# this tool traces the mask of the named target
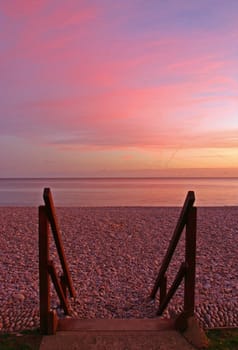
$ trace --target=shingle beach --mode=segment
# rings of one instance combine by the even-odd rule
[[[75,315],[79,318],[150,318],[157,317],[158,300],[151,302],[148,298],[180,213],[181,208],[163,207],[123,207],[83,208],[56,208],[63,239],[65,251],[77,296],[71,303]],[[206,207],[198,209],[197,238],[196,295],[196,314],[204,328],[223,326],[238,326],[238,207]],[[39,327],[38,229],[38,208],[0,207],[0,331],[16,331]],[[169,271],[168,283],[171,283],[184,256],[184,244],[181,240]],[[180,310],[183,302],[183,286],[180,287],[164,315],[165,318]],[[52,307],[57,307],[58,301],[53,292],[52,298]],[[58,262],[52,241],[52,257]]]

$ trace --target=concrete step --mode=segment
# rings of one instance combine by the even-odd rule
[[[173,329],[173,323],[170,321],[164,321],[156,319],[111,319],[89,320],[83,320],[68,319],[59,321],[58,330],[56,335],[44,336],[39,350],[68,350],[70,349],[79,350],[136,350],[148,349],[154,350],[158,349],[163,350],[194,350],[194,347],[188,343],[182,335]]]

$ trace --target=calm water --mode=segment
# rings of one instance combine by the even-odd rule
[[[238,178],[92,178],[60,179],[0,179],[0,206],[37,206],[43,203],[42,199],[42,195],[44,187],[50,187],[53,193],[56,206],[181,206],[188,190],[195,190],[196,202],[196,206],[234,206],[238,205]]]

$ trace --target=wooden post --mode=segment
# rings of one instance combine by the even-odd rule
[[[189,317],[194,315],[195,301],[195,275],[196,253],[196,234],[197,208],[193,206],[189,211],[187,223],[186,228],[186,240],[185,255],[186,269],[184,289],[184,311],[188,318]]]
[[[166,296],[167,288],[167,277],[168,276],[164,275],[162,281],[161,279],[160,290],[160,305],[162,304]]]
[[[57,315],[55,310],[51,310],[49,313],[48,318],[48,334],[51,335],[56,334],[57,327],[58,323],[58,320]]]
[[[49,225],[46,213],[44,206],[40,206],[39,209],[39,272],[40,306],[40,332],[43,334],[48,334],[49,328],[48,322],[48,318],[50,311],[50,283],[48,271],[49,249]]]

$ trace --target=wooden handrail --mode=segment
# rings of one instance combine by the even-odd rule
[[[76,294],[73,288],[73,285],[71,277],[69,271],[64,250],[60,231],[55,210],[53,199],[51,192],[49,188],[45,188],[44,191],[43,198],[44,198],[47,215],[50,223],[56,246],[59,257],[64,274],[65,277],[65,281],[69,290],[70,294],[71,297],[75,297]]]
[[[186,198],[178,221],[171,240],[168,249],[161,266],[158,276],[154,285],[154,287],[151,293],[151,298],[154,299],[158,290],[160,286],[161,281],[169,265],[180,238],[186,222],[188,215],[189,209],[192,207],[195,200],[195,196],[193,191],[189,191]]]
[[[175,229],[166,254],[164,258],[152,291],[150,297],[154,299],[159,288],[160,288],[160,304],[158,312],[158,315],[162,315],[163,312],[183,280],[184,278],[184,309],[182,314],[185,319],[194,315],[195,299],[195,272],[196,250],[196,224],[197,212],[196,207],[193,207],[195,196],[193,191],[189,191],[186,197],[178,222]],[[173,283],[168,292],[166,292],[167,284],[167,279],[166,272],[170,263],[182,233],[185,226],[186,226],[185,246],[185,262],[182,263]],[[177,326],[180,327],[178,320]]]
[[[57,318],[55,310],[50,310],[50,277],[60,301],[60,304],[66,314],[70,315],[70,310],[67,299],[67,293],[66,289],[68,288],[71,297],[75,297],[76,294],[72,282],[65,256],[61,235],[59,228],[52,196],[50,189],[46,188],[43,195],[45,205],[39,207],[39,268],[40,290],[40,330],[42,334],[51,334],[56,331],[57,323]],[[49,249],[50,245],[50,226],[52,231],[55,243],[63,272],[62,276],[58,277],[54,264],[50,259]]]
[[[51,277],[53,285],[60,300],[62,306],[66,315],[70,315],[69,306],[63,290],[59,279],[57,275],[55,266],[53,262],[54,261],[49,261],[48,264],[48,271]]]
[[[181,265],[179,270],[172,285],[169,290],[165,297],[163,298],[161,303],[160,304],[159,309],[157,313],[158,315],[162,315],[169,302],[175,293],[177,289],[182,281],[186,273],[186,264],[183,262]]]

